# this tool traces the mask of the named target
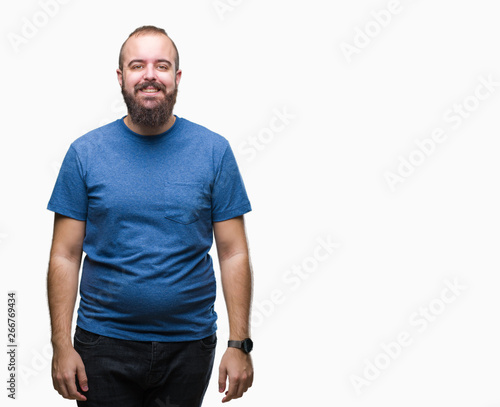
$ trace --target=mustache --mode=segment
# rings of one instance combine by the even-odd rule
[[[137,91],[145,89],[148,87],[155,87],[159,89],[164,92],[166,91],[166,86],[161,83],[154,81],[155,82],[148,81],[150,82],[146,82],[139,84],[135,85],[134,90]]]

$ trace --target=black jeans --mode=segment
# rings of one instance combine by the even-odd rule
[[[92,333],[77,327],[74,338],[74,346],[83,361],[88,379],[88,391],[83,393],[77,383],[78,391],[87,396],[87,401],[77,401],[78,407],[200,407],[211,376],[217,339],[215,334],[200,340],[184,342],[149,342],[121,340]]]

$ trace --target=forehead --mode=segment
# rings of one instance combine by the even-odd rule
[[[171,41],[167,36],[158,34],[157,35],[145,34],[143,35],[133,36],[127,40],[123,50],[123,62],[125,66],[130,61],[134,59],[149,60],[168,59],[173,65],[175,60],[175,50]]]

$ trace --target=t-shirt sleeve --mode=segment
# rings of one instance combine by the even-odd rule
[[[218,168],[212,192],[212,222],[227,220],[242,215],[252,210],[240,172],[238,168],[236,160],[230,145],[228,144]]]
[[[75,219],[84,221],[87,219],[88,199],[83,169],[76,150],[74,146],[70,146],[61,166],[58,177],[48,204],[47,209],[52,211]]]

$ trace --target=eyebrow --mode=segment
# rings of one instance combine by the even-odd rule
[[[129,68],[132,64],[139,62],[140,63],[144,63],[145,61],[141,59],[132,59],[128,64]],[[169,60],[165,59],[160,59],[156,60],[156,63],[165,63],[169,65],[170,66],[172,66],[172,64]]]

